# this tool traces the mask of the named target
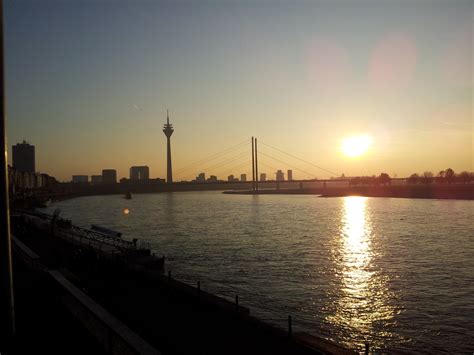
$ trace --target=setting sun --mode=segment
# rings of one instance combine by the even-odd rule
[[[344,139],[342,143],[342,150],[345,155],[349,157],[357,157],[363,155],[369,148],[372,144],[372,138],[366,135],[362,135],[360,136],[355,136]]]

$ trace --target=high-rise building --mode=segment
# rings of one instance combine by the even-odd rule
[[[288,181],[292,181],[293,180],[292,171],[293,170],[287,170],[287,177]]]
[[[212,182],[216,182],[218,181],[217,176],[213,175],[211,175],[207,180],[207,181]]]
[[[242,182],[246,182],[247,181],[246,174],[241,174],[240,177],[240,181]]]
[[[168,109],[167,111],[167,122],[164,126],[163,129],[163,133],[166,135],[167,139],[167,180],[168,184],[173,182],[172,173],[171,149],[171,147],[170,138],[174,131],[173,127],[169,122],[169,118]]]
[[[235,175],[229,175],[228,178],[228,182],[235,182],[239,180],[233,176]]]
[[[22,143],[18,143],[12,147],[12,164],[13,168],[17,170],[23,172],[28,172],[32,173],[35,172],[35,146],[31,145],[27,142],[24,139]]]
[[[132,166],[130,169],[130,180],[135,181],[144,180],[148,180],[149,178],[149,167],[147,166]]]
[[[102,177],[103,179],[102,175],[92,175],[91,178],[91,183],[94,184],[98,184],[102,183]]]
[[[115,184],[117,181],[117,173],[115,169],[106,169],[102,170],[102,182],[105,184]]]
[[[276,173],[276,181],[284,181],[284,172],[283,174],[282,170],[278,170]]]
[[[72,182],[75,183],[88,183],[88,176],[86,175],[73,175],[72,178]]]
[[[266,180],[266,176],[267,178],[266,173],[261,173],[260,176],[260,180],[261,182],[265,182]]]

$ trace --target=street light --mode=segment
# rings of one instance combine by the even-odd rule
[[[7,154],[5,107],[4,46],[3,2],[3,0],[0,0],[0,85],[1,89],[0,94],[0,146],[3,151],[0,155],[0,338],[0,342],[3,346],[15,333],[15,320],[13,290],[11,244],[9,210],[8,179]]]

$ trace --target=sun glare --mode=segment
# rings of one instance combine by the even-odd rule
[[[362,135],[360,136],[356,136],[347,138],[343,141],[342,146],[342,150],[345,155],[349,157],[357,157],[363,155],[369,148],[372,144],[372,138],[366,135]]]

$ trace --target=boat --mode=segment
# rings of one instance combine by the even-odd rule
[[[96,225],[92,224],[94,225],[91,225],[91,230],[97,233],[99,233],[109,238],[115,238],[119,239],[122,237],[122,233],[102,226]]]

